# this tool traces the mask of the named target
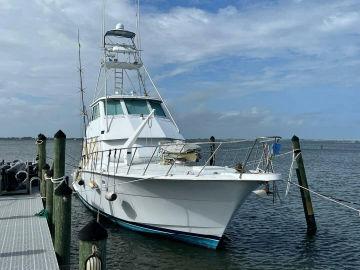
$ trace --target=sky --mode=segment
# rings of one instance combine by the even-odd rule
[[[190,0],[186,1],[142,0],[141,5],[141,37],[144,62],[170,108],[185,138],[207,138],[212,135],[218,138],[250,138],[267,135],[279,135],[289,139],[293,134],[306,139],[359,139],[360,135],[360,57],[360,1],[356,0],[308,0],[267,1],[245,0]],[[0,0],[0,137],[35,136],[41,132],[51,138],[60,128],[70,137],[81,137],[81,127],[78,63],[77,56],[77,31],[80,30],[86,99],[90,101],[93,96],[101,54],[101,0]],[[111,29],[120,21],[127,29],[135,31],[135,0],[107,0],[106,28]]]

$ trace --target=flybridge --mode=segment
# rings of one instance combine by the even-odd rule
[[[145,78],[146,76],[145,72],[142,68],[143,66],[140,53],[135,43],[135,33],[124,29],[123,24],[117,24],[115,29],[107,31],[104,36],[103,45],[103,58],[101,62],[98,80],[94,97],[94,101],[100,97],[107,97],[110,95],[137,95],[148,96],[148,92]]]
[[[91,122],[103,116],[130,115],[136,115],[145,116],[149,114],[151,110],[155,110],[154,117],[168,118],[172,122],[172,126],[167,122],[164,133],[167,134],[171,133],[172,138],[182,139],[177,125],[155,85],[142,62],[140,52],[135,41],[135,33],[131,31],[125,30],[123,25],[119,23],[116,25],[115,29],[107,31],[104,35],[103,44],[103,56],[101,60],[99,73],[94,95],[93,100],[90,106],[92,111]],[[111,126],[115,125],[113,118],[110,123],[105,117],[106,128],[101,128],[105,133],[109,132]],[[173,134],[174,127],[177,134]],[[92,127],[88,131],[92,133]]]

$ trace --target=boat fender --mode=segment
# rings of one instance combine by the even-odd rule
[[[85,180],[81,179],[77,181],[78,185],[82,186],[83,184],[84,186],[84,181]]]
[[[259,190],[254,190],[253,193],[260,197],[265,198],[268,196],[268,195],[265,189],[257,189]]]
[[[105,194],[105,198],[109,201],[115,201],[117,198],[117,194],[114,192],[108,192]]]
[[[26,171],[22,170],[21,170],[17,172],[15,176],[15,177],[18,182],[22,182],[26,180],[28,177],[28,173]]]
[[[268,184],[265,184],[265,186],[263,188],[259,189],[253,191],[253,193],[260,197],[264,198],[268,197],[268,196],[273,194],[273,192],[271,192]]]

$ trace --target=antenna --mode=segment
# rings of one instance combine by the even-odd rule
[[[106,0],[103,0],[102,11],[102,34],[101,38],[102,42],[102,47],[106,46],[105,45],[104,43],[105,27],[105,16],[106,4]]]
[[[136,10],[136,33],[137,31],[136,37],[137,47],[140,58],[141,60],[141,44],[140,25],[140,0],[136,0],[137,9]],[[148,92],[147,92],[145,84],[145,79],[144,81],[143,76],[140,71],[138,71],[138,75],[139,79],[140,80],[143,87],[144,95],[147,96],[148,96]],[[139,90],[141,91],[141,85]],[[145,78],[145,73],[144,76]]]
[[[136,22],[137,36],[136,34],[137,40],[137,46],[139,51],[140,57],[141,55],[141,46],[140,29],[140,0],[137,0],[137,5],[136,18]]]
[[[81,52],[80,35],[79,28],[78,31],[78,52],[79,70],[80,88],[81,104],[82,108],[81,110],[81,114],[83,118],[83,123],[84,135],[85,141],[87,137],[86,132],[86,127],[88,120],[89,122],[88,116],[86,111],[86,107],[84,101],[84,92],[82,76],[83,70],[82,71]],[[85,143],[85,148],[86,146],[86,141]]]

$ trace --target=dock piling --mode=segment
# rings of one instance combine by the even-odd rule
[[[44,204],[45,203],[46,191],[46,183],[44,178],[43,177],[42,171],[43,167],[46,163],[46,136],[40,133],[38,136],[36,143],[37,143],[38,159],[38,176],[40,179],[40,194],[43,199]]]
[[[70,264],[70,251],[71,229],[71,197],[72,191],[68,185],[64,180],[65,170],[65,153],[66,135],[60,130],[54,135],[54,161],[53,166],[54,166],[52,179],[53,185],[53,206],[52,221],[54,225],[54,247],[58,260],[59,265],[65,267]]]
[[[211,136],[209,140],[211,142],[210,147],[210,158],[211,156],[210,163],[209,161],[210,166],[215,166],[215,158],[214,154],[215,148],[215,137],[213,136]]]
[[[54,189],[54,195],[57,199],[56,209],[54,212],[55,216],[55,220],[54,247],[58,259],[59,265],[64,267],[61,269],[67,269],[66,266],[70,264],[70,253],[71,231],[71,209],[72,189],[68,185],[67,181],[63,181]]]
[[[53,239],[54,233],[53,212],[53,192],[54,194],[53,185],[51,179],[53,176],[53,172],[52,168],[50,171],[50,167],[47,163],[46,165],[48,166],[44,167],[45,172],[44,174],[46,181],[46,193],[47,195],[46,204],[45,208],[48,213],[48,221],[49,229],[52,237]]]
[[[297,164],[296,173],[298,179],[298,183],[301,187],[299,188],[300,190],[304,211],[307,224],[307,235],[315,235],[317,228],[313,208],[310,193],[307,189],[309,190],[307,180],[304,163],[303,162],[303,158],[301,153],[300,142],[298,137],[294,135],[292,138],[293,150],[296,159],[295,159]]]
[[[106,242],[108,234],[105,228],[99,223],[94,219],[81,229],[78,235],[79,243],[79,270],[87,270],[91,269],[102,270],[106,270]]]

